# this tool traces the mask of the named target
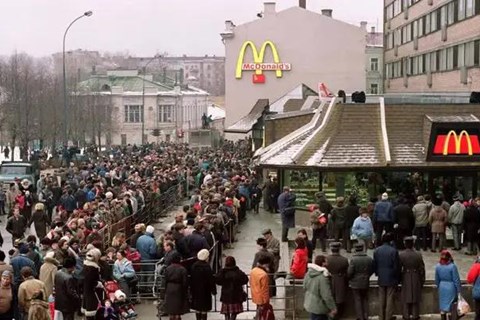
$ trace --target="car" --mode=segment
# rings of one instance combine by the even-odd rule
[[[3,162],[0,166],[0,185],[4,191],[9,188],[10,183],[13,183],[17,179],[21,180],[26,179],[30,181],[34,189],[36,188],[36,182],[39,176],[39,172],[37,168],[33,164],[29,162]]]

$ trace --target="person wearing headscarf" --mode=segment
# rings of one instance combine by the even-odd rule
[[[91,249],[87,252],[83,270],[84,279],[83,284],[83,291],[84,297],[83,302],[82,311],[88,320],[94,320],[98,305],[96,289],[101,286],[100,279],[100,267],[98,263],[101,256],[101,253],[99,249],[93,248],[95,249]]]
[[[207,249],[203,249],[198,252],[197,257],[198,261],[193,264],[191,268],[191,275],[190,284],[192,299],[192,303],[191,308],[195,310],[198,320],[207,320],[207,312],[212,309],[212,295],[216,295],[216,286],[213,273],[209,263],[209,252]]]
[[[439,308],[441,315],[441,320],[447,320],[447,316],[456,311],[452,308],[457,300],[457,296],[461,291],[461,283],[457,267],[454,262],[452,255],[448,250],[441,251],[439,263],[435,266],[435,282],[438,289]]]

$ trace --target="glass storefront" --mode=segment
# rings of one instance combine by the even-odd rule
[[[283,186],[288,186],[293,189],[297,197],[296,206],[299,208],[306,208],[307,205],[312,204],[316,202],[315,195],[320,189],[320,172],[317,170],[285,170],[283,177]]]

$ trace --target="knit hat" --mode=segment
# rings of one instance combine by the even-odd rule
[[[87,252],[86,259],[86,260],[94,262],[98,262],[101,256],[101,252],[100,250],[95,248],[96,249],[91,249],[91,250]]]
[[[146,232],[147,233],[153,234],[155,230],[155,228],[153,226],[149,225],[148,227],[147,225]]]
[[[24,243],[23,243],[19,246],[19,250],[20,254],[26,254],[30,251],[29,250],[28,246]]]
[[[209,251],[207,249],[204,249],[200,250],[197,254],[197,256],[198,260],[203,261],[207,261],[209,257]]]

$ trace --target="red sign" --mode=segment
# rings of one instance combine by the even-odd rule
[[[463,130],[458,134],[455,130],[451,130],[447,135],[443,134],[437,135],[433,151],[433,155],[466,155],[470,156],[475,155],[480,155],[480,146],[479,139],[478,135],[470,135],[467,131]]]
[[[265,83],[265,75],[263,74],[253,74],[252,77],[252,82],[255,84],[261,84]]]

